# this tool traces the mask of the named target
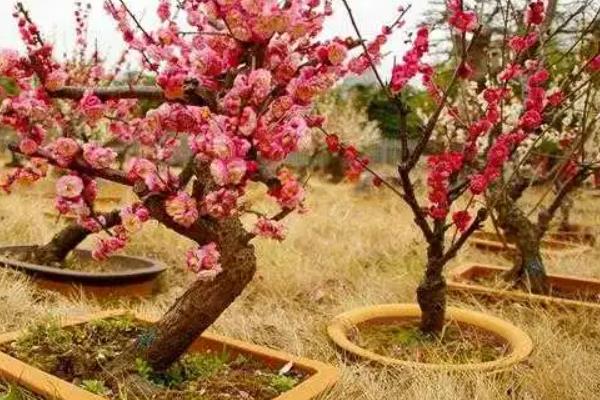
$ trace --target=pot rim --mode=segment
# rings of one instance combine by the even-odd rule
[[[583,254],[590,251],[591,247],[587,245],[560,240],[546,238],[541,239],[541,249],[542,255],[565,256],[573,256]],[[496,240],[489,238],[483,238],[480,236],[492,234],[497,236],[496,232],[484,231],[474,232],[468,242],[473,246],[478,247],[490,247],[498,249],[498,251],[516,251],[515,245],[507,242],[508,248],[505,248],[504,244],[500,239]],[[544,244],[549,246],[557,245],[561,248],[543,248]]]
[[[125,255],[112,255],[112,259],[133,260],[146,266],[136,269],[130,269],[114,272],[91,272],[79,271],[29,263],[0,256],[0,264],[29,273],[39,273],[48,276],[57,276],[75,278],[88,281],[111,281],[118,278],[135,278],[161,274],[166,270],[166,266],[157,260],[142,257]],[[24,249],[34,247],[34,245],[1,245],[0,251],[15,249]],[[80,254],[91,257],[91,251],[83,249],[75,249],[74,252]]]
[[[450,291],[465,291],[485,295],[512,299],[516,301],[524,301],[537,302],[550,305],[580,307],[596,309],[600,309],[600,303],[596,303],[584,301],[519,291],[510,291],[486,286],[472,282],[465,282],[463,275],[474,269],[485,269],[500,272],[508,271],[509,267],[505,267],[481,263],[472,262],[461,265],[451,270],[448,276],[448,281],[447,286]],[[574,282],[589,283],[600,286],[600,279],[591,278],[558,274],[548,274],[548,277],[563,280]]]
[[[421,311],[418,305],[413,303],[400,303],[369,306],[356,309],[341,314],[334,318],[327,328],[328,335],[335,344],[344,351],[358,356],[369,361],[390,366],[417,368],[439,371],[499,371],[510,367],[525,360],[531,353],[533,349],[533,343],[530,337],[521,329],[506,321],[496,317],[479,312],[453,307],[447,307],[446,314],[447,319],[465,323],[486,330],[503,338],[510,346],[510,353],[496,360],[485,362],[462,364],[435,364],[404,360],[381,355],[361,347],[349,340],[348,333],[358,324],[381,318],[417,318],[421,316]]]

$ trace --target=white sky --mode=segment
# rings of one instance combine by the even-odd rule
[[[40,28],[44,37],[55,43],[55,56],[61,56],[65,51],[70,54],[74,41],[74,20],[75,0],[22,0],[34,20]],[[398,5],[407,3],[400,0],[349,0],[363,34],[367,38],[373,38],[380,30],[382,25],[391,23],[397,15]],[[92,10],[88,37],[91,46],[97,38],[100,52],[112,62],[117,59],[124,46],[112,20],[102,8],[103,0],[88,0],[92,5]],[[404,43],[409,27],[419,22],[429,0],[415,0],[407,17],[407,27],[401,30],[400,34],[394,35],[385,50],[401,56],[406,48]],[[355,35],[341,0],[334,0],[334,14],[327,23],[325,29],[325,37]],[[0,48],[22,48],[15,21],[6,5],[0,15]],[[158,0],[127,0],[128,7],[141,19],[143,26],[152,27],[158,22],[155,11]],[[390,55],[380,69],[384,76],[388,76],[393,60]],[[0,0],[7,5],[13,5],[17,0]]]

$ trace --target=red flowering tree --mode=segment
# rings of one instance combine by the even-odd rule
[[[100,261],[123,248],[147,220],[154,220],[197,244],[182,256],[198,278],[166,314],[112,366],[112,373],[131,367],[133,359],[144,358],[155,371],[164,370],[185,351],[191,342],[220,316],[251,280],[257,268],[252,240],[259,236],[279,240],[285,236],[281,220],[295,210],[301,210],[305,191],[294,175],[279,165],[322,119],[310,115],[312,100],[328,89],[358,61],[347,58],[347,50],[355,44],[337,38],[325,41],[317,39],[325,18],[331,14],[331,2],[316,0],[195,0],[179,1],[176,8],[167,0],[159,1],[157,12],[161,22],[154,30],[144,27],[123,1],[107,1],[104,8],[114,19],[131,54],[140,54],[142,71],[126,84],[121,81],[117,71],[108,71],[99,56],[84,62],[85,26],[77,26],[81,57],[62,63],[53,58],[53,46],[43,36],[22,5],[18,3],[14,15],[27,50],[24,56],[8,48],[0,51],[0,115],[3,124],[11,127],[20,139],[9,147],[29,160],[26,165],[3,174],[0,184],[8,192],[16,181],[43,179],[50,164],[67,172],[56,182],[56,207],[60,213],[77,215],[77,223],[62,230],[49,243],[22,257],[40,263],[60,262],[90,234],[98,237],[92,256]],[[246,231],[239,218],[247,212],[242,201],[249,182],[267,185],[269,197],[281,208],[277,214],[259,216],[253,229]],[[109,213],[98,213],[95,207],[98,177],[130,188],[139,201]],[[95,137],[98,131],[107,133],[111,142],[135,144],[140,150],[119,169],[116,151]],[[183,138],[193,154],[180,171],[169,165]]]
[[[497,72],[483,81],[470,62],[473,49],[478,46],[482,27],[475,12],[466,8],[461,0],[447,0],[447,24],[458,41],[456,57],[441,65],[453,65],[450,77],[444,85],[440,76],[425,60],[429,47],[429,29],[424,26],[418,29],[411,48],[394,67],[390,84],[385,83],[375,67],[379,59],[378,49],[385,41],[385,32],[370,44],[363,41],[348,2],[343,0],[365,51],[357,62],[363,68],[372,67],[381,86],[395,105],[401,122],[398,137],[402,147],[398,170],[402,191],[377,176],[377,181],[383,183],[402,197],[413,213],[414,219],[427,243],[427,261],[424,276],[417,290],[417,299],[422,312],[421,331],[435,335],[443,329],[446,304],[446,285],[443,272],[446,265],[487,218],[486,193],[511,194],[507,187],[514,185],[516,173],[506,177],[506,169],[518,170],[518,164],[512,162],[525,142],[536,140],[541,134],[540,127],[574,100],[581,88],[568,86],[577,78],[572,75],[564,79],[558,89],[547,90],[548,73],[542,51],[548,43],[544,1],[528,1],[522,14],[523,22],[515,25],[510,22],[513,16],[510,4],[499,2],[506,23],[499,41],[503,58]],[[425,118],[414,146],[410,146],[406,126],[407,115],[411,112],[400,96],[408,83],[418,76],[436,106],[433,112]],[[336,135],[328,134],[327,139],[331,151],[338,152],[353,160],[354,172],[366,169],[377,175],[357,153],[354,148],[340,143]],[[427,172],[427,201],[420,199],[412,176],[421,158],[426,158]],[[578,172],[560,188],[557,203],[579,181],[582,173]],[[443,149],[437,153],[425,156],[426,145],[435,140]],[[594,57],[584,64],[583,69],[594,68],[600,57]],[[552,218],[557,207],[553,204],[545,213],[544,219]],[[507,106],[515,106],[515,118],[508,118],[506,111]],[[471,103],[465,93],[470,90],[474,92]],[[490,207],[497,209],[499,203],[497,199]],[[581,166],[580,171],[587,171],[589,166]],[[573,130],[582,139],[581,130]]]

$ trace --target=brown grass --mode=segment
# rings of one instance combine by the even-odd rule
[[[256,243],[260,269],[255,280],[214,326],[213,331],[339,365],[343,376],[336,387],[320,400],[466,399],[600,399],[600,313],[548,310],[504,302],[483,304],[474,299],[450,299],[450,304],[487,312],[513,322],[528,332],[535,342],[535,352],[527,363],[500,374],[491,375],[475,373],[453,374],[377,368],[342,360],[326,338],[325,326],[334,315],[355,307],[381,303],[412,302],[423,264],[424,246],[408,211],[401,202],[387,191],[379,190],[370,194],[359,194],[349,185],[332,186],[316,179],[310,183],[309,214],[289,218],[289,239],[282,244],[260,241]],[[61,296],[39,291],[19,274],[0,271],[0,331],[11,331],[52,315],[71,315],[112,307],[127,307],[155,314],[163,312],[193,277],[184,270],[184,252],[191,244],[162,228],[150,223],[127,249],[127,253],[158,258],[170,266],[164,292],[151,300],[101,304],[89,298],[67,299]],[[51,205],[51,200],[39,200],[20,191],[12,195],[0,197],[0,214],[6,218],[0,226],[0,243],[40,242],[48,239],[58,228],[56,221],[43,216],[44,207]],[[549,271],[600,277],[600,250],[595,250],[575,258],[546,260]],[[575,214],[575,222],[600,225],[600,215],[594,199],[588,197],[577,205],[588,212]],[[471,260],[507,265],[505,260],[467,248],[451,265]]]

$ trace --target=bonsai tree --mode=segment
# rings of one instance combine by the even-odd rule
[[[568,213],[572,204],[571,195],[598,168],[595,152],[589,149],[597,135],[597,101],[595,75],[598,68],[596,29],[598,13],[596,9],[591,20],[584,20],[589,3],[577,8],[558,27],[552,24],[559,3],[550,1],[541,15],[542,20],[534,30],[530,24],[517,21],[514,28],[528,35],[510,37],[508,42],[512,52],[525,62],[525,74],[517,72],[522,78],[506,80],[504,88],[510,88],[511,97],[506,99],[507,106],[502,108],[502,113],[507,120],[517,120],[524,111],[530,134],[518,139],[509,150],[509,156],[499,171],[500,179],[487,186],[485,198],[489,209],[494,213],[493,223],[517,248],[519,255],[512,270],[505,276],[509,282],[537,293],[546,293],[549,288],[540,250],[540,242],[560,210],[562,215],[561,227],[568,229]],[[549,187],[529,211],[519,202],[532,186],[540,182],[549,183]],[[471,109],[476,108],[481,91],[472,87],[464,90],[462,97]],[[566,38],[559,36],[574,18],[580,18],[584,27]],[[489,143],[497,133],[490,130],[484,137]],[[540,157],[549,168],[540,168],[536,164]],[[501,48],[489,52],[505,54],[506,50]],[[533,3],[529,8],[542,6]],[[486,79],[494,78],[487,74]]]
[[[437,69],[424,61],[429,48],[429,28],[421,26],[414,35],[412,47],[393,68],[391,81],[386,84],[375,66],[380,58],[378,51],[386,37],[379,37],[367,44],[360,33],[348,2],[343,0],[364,50],[355,72],[372,68],[382,89],[394,105],[400,119],[398,135],[402,148],[398,169],[401,191],[383,179],[359,156],[354,148],[341,142],[337,136],[324,131],[330,151],[343,154],[354,162],[350,166],[359,171],[366,170],[401,197],[413,213],[414,219],[427,244],[427,257],[424,276],[417,289],[417,300],[422,312],[420,327],[424,334],[440,334],[445,324],[446,294],[444,268],[486,219],[489,211],[485,204],[485,194],[492,188],[514,183],[514,179],[503,176],[504,166],[525,140],[539,136],[542,123],[564,108],[578,95],[580,88],[568,85],[573,81],[572,75],[566,78],[560,90],[548,91],[545,85],[548,75],[543,57],[530,49],[545,49],[545,6],[543,1],[527,2],[522,14],[524,30],[509,31],[511,24],[506,23],[501,42],[503,58],[499,73],[486,80],[481,89],[481,78],[469,62],[471,51],[478,43],[482,29],[476,12],[466,8],[461,0],[446,1],[446,24],[459,42],[455,58],[440,63]],[[406,122],[411,110],[402,99],[401,93],[408,87],[409,82],[417,76],[421,76],[422,84],[436,105],[420,128],[416,143],[410,147]],[[413,175],[423,157],[428,171],[426,200],[421,199]],[[477,104],[466,102],[464,92],[471,87],[477,90]],[[434,140],[442,143],[441,149],[427,157],[424,150]],[[500,3],[505,21],[512,17],[509,4]],[[528,90],[522,97],[512,95],[522,81]],[[600,58],[593,57],[582,68],[595,67]],[[513,118],[507,118],[506,110],[510,106],[517,110]],[[565,193],[572,183],[566,183],[561,191]],[[501,188],[500,193],[509,194],[507,190]],[[449,129],[450,122],[457,129]],[[439,81],[447,81],[440,87]]]
[[[114,19],[131,54],[140,54],[141,76],[128,84],[117,84],[115,73],[106,73],[99,56],[90,80],[75,73],[72,64],[54,59],[52,43],[46,41],[25,8],[18,2],[14,14],[27,52],[23,55],[9,49],[0,50],[1,99],[0,118],[19,135],[19,140],[9,147],[29,160],[26,165],[1,175],[0,186],[8,192],[18,180],[39,180],[45,177],[48,164],[68,172],[56,181],[56,207],[59,212],[75,214],[78,222],[57,233],[50,242],[23,256],[36,263],[59,263],[90,234],[97,238],[92,256],[99,261],[124,248],[145,222],[152,219],[197,244],[181,257],[198,277],[163,317],[107,368],[110,376],[120,377],[140,357],[155,371],[165,370],[220,316],[252,280],[257,266],[253,241],[258,236],[282,241],[285,235],[282,219],[302,207],[305,190],[293,174],[279,165],[323,121],[309,114],[314,99],[332,86],[357,60],[347,60],[347,50],[355,45],[352,40],[318,40],[324,20],[332,11],[330,2],[317,0],[251,1],[190,0],[178,2],[177,9],[167,0],[158,1],[157,13],[161,24],[154,29],[144,27],[123,1],[106,1],[104,8]],[[108,213],[97,213],[94,203],[97,195],[96,179],[102,179],[130,188],[139,201]],[[244,208],[243,196],[250,183],[265,185],[280,211],[270,216]],[[115,151],[93,140],[91,132],[106,129],[117,142],[134,143],[140,150],[120,168]],[[181,170],[174,169],[169,162],[184,137],[192,154]],[[258,216],[254,227],[246,231],[240,219],[245,212]]]

